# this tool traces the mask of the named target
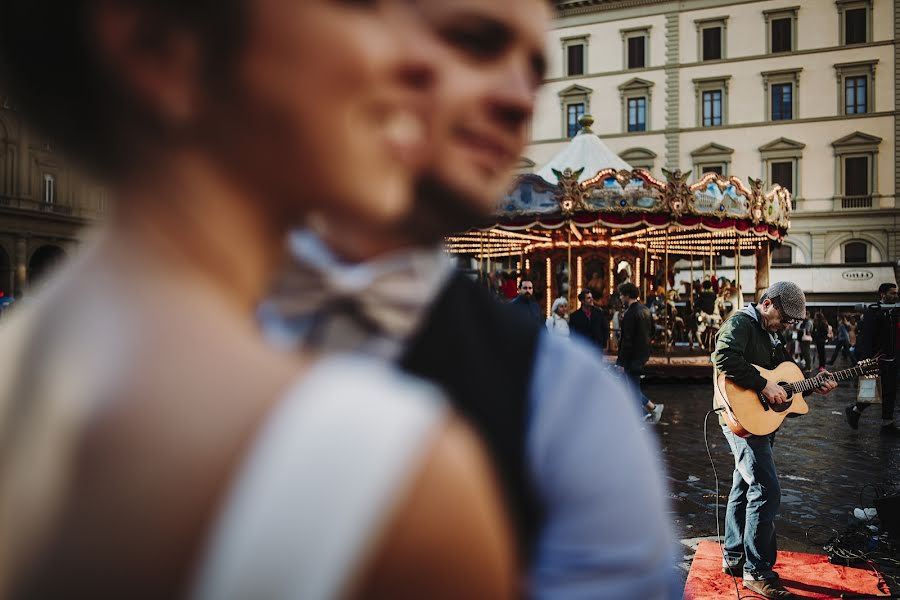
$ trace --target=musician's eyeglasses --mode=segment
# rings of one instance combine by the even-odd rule
[[[772,301],[773,306],[775,307],[779,314],[781,323],[788,326],[798,324],[802,322],[802,319],[794,318],[788,318],[785,314],[779,302],[775,298]]]

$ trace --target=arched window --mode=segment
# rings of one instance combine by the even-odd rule
[[[868,243],[855,241],[844,244],[844,263],[865,263],[869,261],[869,247]]]
[[[773,250],[771,254],[772,264],[793,264],[793,248],[790,246],[785,244],[780,247]]]

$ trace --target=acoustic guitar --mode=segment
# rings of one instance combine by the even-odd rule
[[[823,371],[812,377],[806,378],[799,367],[793,362],[784,362],[771,370],[753,365],[768,382],[775,382],[783,388],[787,395],[787,402],[780,404],[770,404],[762,393],[739,386],[723,374],[714,372],[714,393],[717,406],[726,409],[721,413],[732,432],[741,437],[767,435],[778,429],[787,416],[797,416],[808,413],[809,408],[802,393],[817,389],[827,381],[840,381],[862,377],[871,377],[878,374],[879,368],[876,358],[861,360],[852,368],[834,372]]]

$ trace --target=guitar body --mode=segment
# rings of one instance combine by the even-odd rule
[[[722,414],[730,429],[740,437],[768,435],[777,430],[788,415],[800,415],[808,413],[809,407],[801,393],[788,393],[788,402],[778,405],[770,405],[762,395],[753,390],[740,387],[722,374],[715,372],[714,391],[717,406],[726,408]],[[753,365],[767,381],[782,384],[796,383],[804,380],[804,376],[800,368],[792,362],[785,362],[770,370]]]

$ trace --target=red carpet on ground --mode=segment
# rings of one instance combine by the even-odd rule
[[[882,577],[870,569],[845,567],[829,563],[827,556],[793,552],[779,552],[775,569],[780,575],[783,585],[798,598],[820,599],[839,598],[842,593],[873,594],[890,594],[889,589]],[[709,541],[701,541],[694,558],[684,591],[684,600],[733,600],[737,598],[734,581],[737,581],[741,598],[752,593],[741,584],[740,578],[735,579],[721,571],[722,556],[719,544]]]

